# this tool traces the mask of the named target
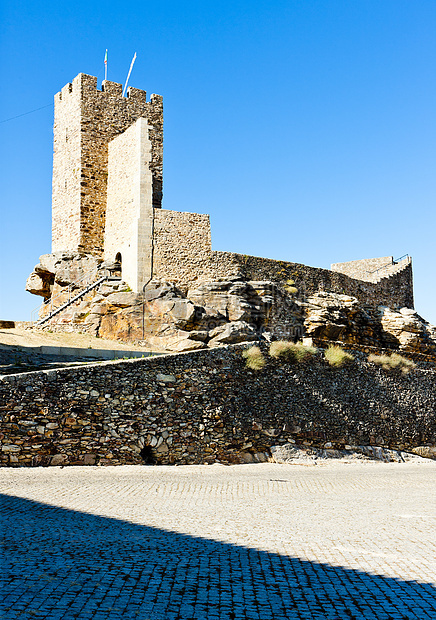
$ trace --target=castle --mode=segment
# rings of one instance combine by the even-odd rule
[[[122,259],[123,277],[134,291],[139,292],[144,284],[154,276],[173,276],[171,263],[177,258],[177,280],[191,279],[188,271],[207,267],[205,263],[212,253],[209,216],[162,210],[163,126],[163,102],[161,96],[152,94],[148,103],[145,91],[129,87],[126,98],[122,96],[122,85],[105,80],[97,91],[97,78],[80,73],[72,82],[64,87],[55,97],[52,223],[52,252],[71,250],[101,256],[106,260]],[[392,257],[334,265],[333,270],[365,280],[380,267],[386,267],[381,276],[392,275],[398,267],[387,268]],[[152,273],[152,250],[156,253],[155,274]]]
[[[131,292],[140,295],[152,281],[171,283],[182,295],[198,304],[207,302],[197,291],[204,283],[231,282],[261,283],[256,290],[260,290],[266,281],[281,287],[291,280],[297,289],[308,295],[324,291],[353,296],[362,304],[374,307],[382,305],[396,309],[413,307],[413,285],[411,259],[407,256],[395,262],[392,256],[333,264],[330,270],[293,263],[212,250],[209,215],[162,209],[163,165],[163,101],[161,96],[152,94],[148,102],[145,91],[130,87],[125,98],[120,84],[105,80],[98,91],[97,78],[82,73],[55,95],[52,221],[52,254],[43,256],[28,281],[27,290],[51,300],[67,284],[74,287],[73,277],[65,277],[65,260],[76,261],[75,275],[79,275],[88,265],[117,264],[121,269],[121,276]]]

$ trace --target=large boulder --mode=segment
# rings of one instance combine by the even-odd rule
[[[436,328],[419,316],[415,310],[407,308],[393,309],[384,306],[374,307],[362,307],[356,298],[329,292],[319,292],[310,296],[302,305],[305,309],[306,316],[305,323],[306,335],[319,340],[338,341],[348,344],[368,345],[434,355],[436,351]]]
[[[61,259],[66,254],[63,252],[57,252],[55,253],[45,254],[40,256],[39,260],[39,264],[35,268],[35,272],[42,274],[50,274],[54,276],[56,272],[57,265]]]
[[[380,346],[382,339],[382,328],[378,319],[371,314],[368,309],[360,306],[357,298],[330,292],[320,291],[308,297],[302,304],[306,315],[304,323],[306,336],[327,341],[339,341],[348,344],[362,344]]]
[[[428,353],[426,354],[436,353],[436,328],[423,319],[415,310],[407,308],[403,308],[399,310],[395,310],[379,305],[378,310],[381,324],[385,333],[396,339],[401,349],[406,351],[415,352]]]
[[[271,337],[291,339],[300,337],[303,333],[303,314],[301,308],[295,303],[295,299],[277,283],[270,281],[251,281],[227,280],[229,281],[204,283],[188,291],[187,296],[197,306],[204,308],[209,317],[215,315],[215,320],[222,322],[243,322],[249,324],[259,331]],[[213,325],[213,319],[208,322]]]
[[[52,283],[48,279],[44,278],[40,274],[35,271],[33,271],[27,279],[25,289],[28,292],[35,295],[41,296],[47,299],[50,297],[52,287]]]
[[[242,321],[238,321],[222,325],[209,332],[210,340],[208,344],[211,348],[217,346],[224,344],[232,344],[241,342],[257,340],[259,336],[255,328],[247,323]]]
[[[58,258],[55,264],[55,283],[61,286],[66,286],[84,281],[88,278],[91,282],[98,278],[97,269],[102,260],[90,254],[68,253],[63,253]],[[80,288],[80,283],[77,287]]]

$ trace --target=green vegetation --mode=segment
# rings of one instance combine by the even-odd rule
[[[253,346],[248,349],[244,350],[242,354],[246,361],[246,367],[253,370],[259,370],[263,369],[266,363],[265,359],[259,347],[257,346]]]
[[[404,374],[407,374],[416,367],[416,364],[412,361],[396,353],[392,353],[391,355],[378,355],[372,354],[368,356],[368,361],[373,363],[379,366],[386,371],[400,371]]]
[[[350,354],[345,351],[340,347],[335,345],[330,345],[324,354],[325,359],[328,361],[329,365],[336,368],[340,368],[350,364],[355,360],[354,356]]]
[[[285,341],[275,341],[270,346],[269,353],[271,357],[291,363],[297,363],[307,361],[317,353],[317,348],[310,346],[306,346],[301,343],[296,343]]]

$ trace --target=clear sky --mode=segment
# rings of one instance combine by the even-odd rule
[[[436,325],[435,239],[436,218],[436,0],[179,0],[112,2],[77,1],[73,2],[2,0],[0,17],[2,24],[0,121],[40,108],[40,110],[0,124],[1,216],[1,319],[29,320],[31,311],[42,299],[24,292],[25,281],[41,254],[51,251],[51,194],[53,95],[81,72],[104,77],[104,49],[109,53],[108,79],[124,83],[133,53],[138,52],[129,85],[164,96],[164,208],[211,214],[213,248],[330,268],[330,263],[371,257],[408,254],[413,256],[416,310]]]

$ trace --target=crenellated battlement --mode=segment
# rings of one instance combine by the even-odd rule
[[[81,73],[71,82],[65,85],[55,96],[55,101],[59,102],[66,101],[71,96],[80,96],[81,99],[85,99],[90,96],[92,97],[99,96],[102,98],[107,97],[116,97],[121,99],[127,103],[132,102],[144,104],[147,103],[154,105],[162,103],[162,98],[160,95],[152,94],[148,103],[147,101],[147,93],[143,90],[129,86],[125,96],[123,96],[123,86],[119,83],[107,80],[103,81],[100,90],[97,88],[97,77]]]

